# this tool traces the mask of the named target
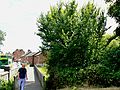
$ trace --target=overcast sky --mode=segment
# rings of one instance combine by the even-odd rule
[[[35,36],[35,32],[37,32],[37,27],[36,23],[37,19],[41,13],[44,13],[48,11],[50,6],[52,6],[56,4],[60,0],[0,0],[0,30],[6,32],[6,38],[5,36],[4,46],[2,46],[0,47],[3,52],[12,52],[16,50],[17,49],[22,49],[26,51],[29,49],[32,51],[38,51],[41,44],[41,42],[40,38],[36,35]],[[105,7],[104,0],[94,0],[98,7],[102,6],[103,9],[105,9]],[[81,5],[85,4],[89,0],[77,0],[77,2]],[[113,20],[111,21],[109,21],[109,25],[113,25]],[[66,0],[62,0],[64,1]]]

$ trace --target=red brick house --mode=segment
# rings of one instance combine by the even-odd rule
[[[28,60],[26,59],[28,59],[27,55],[31,53],[33,53],[29,50],[28,49],[27,53],[23,54],[21,57],[21,62],[28,62]]]
[[[45,62],[46,58],[42,53],[43,52],[38,51],[40,52],[28,52],[25,54],[21,56],[21,60],[22,62],[26,62],[32,64],[43,64]]]
[[[34,62],[32,63],[37,64],[41,64],[45,63],[46,58],[43,54],[42,52],[38,52],[34,54]]]
[[[12,56],[13,54],[13,61],[14,61],[16,62],[20,60],[22,55],[26,53],[25,52],[23,49],[17,49],[13,52]]]
[[[42,53],[41,51],[37,52],[33,52],[29,50],[28,50],[26,54],[25,51],[22,49],[16,49],[13,53],[13,61],[18,62],[18,61],[23,62],[29,63],[33,65],[34,64],[43,64],[45,62],[46,58]]]

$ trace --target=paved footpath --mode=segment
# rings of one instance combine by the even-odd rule
[[[42,88],[39,81],[38,80],[36,73],[34,70],[34,67],[28,67],[27,70],[28,80],[26,82],[25,86],[25,90],[42,90]]]

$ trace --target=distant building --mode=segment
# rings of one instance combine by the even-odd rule
[[[21,62],[23,62],[32,63],[33,57],[32,56],[36,53],[34,52],[29,52],[28,50],[28,52],[22,55],[21,58]]]
[[[42,52],[38,52],[34,54],[34,64],[41,64],[45,63],[46,59],[46,55],[45,57],[44,54]]]
[[[42,53],[43,52],[38,51],[40,52],[28,52],[25,54],[21,56],[21,60],[22,62],[26,62],[32,64],[43,64],[45,62],[46,58]]]
[[[24,62],[32,64],[43,64],[45,61],[46,59],[46,55],[45,57],[41,51],[37,52],[33,52],[29,50],[25,53],[26,52],[22,49],[16,49],[13,53],[13,61],[17,62],[19,62],[17,61]]]
[[[16,49],[13,53],[13,61],[15,61],[16,62],[21,60],[21,56],[26,53],[25,52],[23,49]]]

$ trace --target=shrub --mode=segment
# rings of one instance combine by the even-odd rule
[[[97,86],[107,87],[111,85],[110,82],[111,84],[112,72],[111,74],[109,68],[100,64],[96,64],[94,65],[93,63],[92,65],[87,67],[85,72],[86,80],[88,83],[88,85],[92,85]]]
[[[7,80],[0,80],[0,90],[13,90],[14,82],[13,80],[5,81]]]

